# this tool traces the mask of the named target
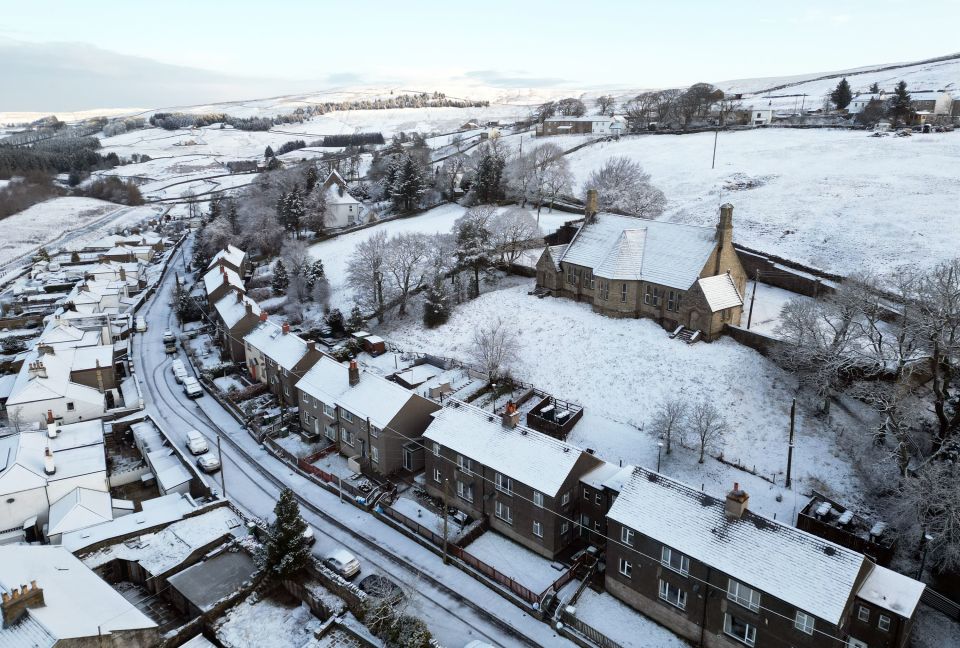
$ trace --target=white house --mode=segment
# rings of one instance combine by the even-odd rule
[[[770,108],[750,108],[750,125],[759,126],[768,125],[773,122],[774,110]]]
[[[335,169],[317,190],[323,194],[326,206],[325,226],[332,229],[347,227],[359,222],[363,211],[363,204],[349,194],[346,182]]]
[[[884,101],[890,96],[881,91],[880,93],[875,93],[859,94],[853,98],[847,108],[848,114],[857,114],[863,111],[870,102],[871,100]]]
[[[83,371],[88,371],[89,349],[107,349],[111,359],[108,363],[101,362],[101,367],[112,367],[112,347],[63,348],[53,351],[48,347],[41,347],[29,354],[24,361],[6,404],[9,416],[16,417],[21,424],[46,422],[49,411],[63,424],[101,418],[107,410],[105,394],[97,389],[74,381],[71,374],[75,363],[82,363]]]

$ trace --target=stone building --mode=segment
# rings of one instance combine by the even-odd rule
[[[547,247],[537,263],[537,288],[555,296],[590,302],[595,311],[613,317],[653,318],[668,330],[682,332],[689,339],[714,340],[720,335],[725,324],[740,324],[747,275],[733,246],[732,204],[721,206],[719,223],[715,228],[665,222],[597,212],[597,194],[591,189],[584,221],[568,244]]]

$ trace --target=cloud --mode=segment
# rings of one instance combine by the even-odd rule
[[[479,81],[491,86],[507,88],[540,87],[549,87],[567,84],[569,80],[557,77],[538,77],[524,76],[522,71],[511,73],[513,74],[504,73],[494,70],[475,70],[465,72],[463,76],[468,79]]]

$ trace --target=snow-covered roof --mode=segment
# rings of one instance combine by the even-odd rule
[[[345,189],[336,184],[332,184],[324,191],[324,197],[326,204],[331,205],[359,204],[359,201],[349,194],[349,192]]]
[[[380,376],[360,369],[360,382],[353,386],[349,385],[349,368],[325,354],[304,376],[296,385],[297,389],[326,404],[342,407],[356,416],[364,419],[369,418],[373,425],[380,428],[386,428],[400,411],[416,395],[399,385]]]
[[[443,372],[443,369],[430,364],[417,365],[406,370],[396,374],[396,378],[401,380],[408,384],[416,386],[421,384]]]
[[[941,98],[945,94],[949,95],[949,93],[942,91],[911,91],[910,93],[911,101],[935,101]]]
[[[140,529],[150,528],[182,519],[184,515],[194,510],[196,506],[188,496],[178,493],[166,495],[141,502],[142,510],[98,525],[75,531],[65,533],[61,539],[61,544],[73,553],[92,545],[114,538],[128,535]]]
[[[605,481],[614,475],[621,469],[618,466],[607,462],[603,462],[591,470],[580,477],[581,482],[595,489],[599,490],[603,489]]]
[[[224,297],[216,303],[215,307],[218,314],[227,329],[234,327],[246,314],[246,306],[249,304],[254,315],[259,317],[261,310],[257,302],[243,295],[238,301],[236,292]]]
[[[241,527],[241,521],[229,507],[220,506],[203,513],[177,522],[158,532],[141,535],[136,542],[119,542],[92,553],[83,558],[83,563],[92,569],[117,559],[137,562],[148,572],[153,575],[163,574],[185,560],[196,550],[209,544]]]
[[[641,280],[687,291],[695,282],[716,245],[714,228],[650,220],[605,213],[601,213],[590,221],[583,224],[558,261],[592,268],[596,276],[609,279]]]
[[[743,305],[743,300],[730,274],[725,273],[718,275],[699,279],[698,283],[712,312],[718,312],[730,308]]]
[[[226,262],[231,264],[239,269],[246,255],[246,252],[232,245],[228,245],[225,249],[217,252],[213,257],[208,265],[208,269],[216,265],[222,259]]]
[[[94,490],[86,488],[78,487],[65,495],[59,500],[51,505],[49,512],[49,521],[47,535],[60,534],[85,528],[112,520],[112,498],[108,492]]]
[[[75,355],[80,349],[62,348],[52,354],[48,353],[41,354],[36,350],[29,353],[24,361],[7,403],[8,408],[20,404],[60,398],[67,398],[76,402],[86,402],[100,407],[104,407],[104,397],[97,389],[72,382],[70,377]],[[31,366],[37,362],[42,362],[46,377],[38,374],[31,377]]]
[[[227,266],[216,266],[207,271],[203,276],[203,281],[205,292],[208,295],[221,286],[224,282],[224,277],[229,285],[242,291],[245,290],[243,281],[236,271]]]
[[[27,616],[37,622],[56,640],[87,638],[122,630],[153,628],[157,625],[62,546],[7,545],[0,547],[0,588],[7,593],[24,583],[35,581],[42,590],[45,605],[28,609]],[[29,645],[33,644],[7,642],[19,633],[15,627],[0,629],[0,645],[6,646]]]
[[[925,584],[879,565],[874,565],[857,594],[857,597],[889,611],[903,618],[911,618],[925,588]]]
[[[295,334],[289,332],[284,335],[282,326],[268,320],[260,323],[244,337],[245,342],[286,370],[292,370],[307,352],[307,342]]]
[[[9,397],[17,378],[16,374],[5,374],[0,377],[0,400]]]
[[[38,343],[46,344],[56,348],[67,347],[76,347],[95,346],[100,344],[101,340],[100,332],[96,330],[87,330],[81,329],[71,323],[52,321],[40,336]]]
[[[715,498],[687,485],[637,466],[610,509],[608,517],[650,538],[724,573],[735,580],[768,594],[832,624],[839,624],[866,559],[863,555],[777,521],[746,511],[740,519],[729,519],[725,512],[725,499]]]
[[[434,419],[423,435],[425,439],[435,442],[551,497],[556,496],[584,451],[577,447],[523,426],[509,428],[503,425],[500,417],[463,402],[454,400],[448,405],[432,414]]]
[[[556,116],[545,119],[545,122],[590,122],[594,123],[599,122],[621,122],[625,120],[621,117],[612,117],[601,115],[595,115],[593,116],[581,116],[577,117],[571,116]]]

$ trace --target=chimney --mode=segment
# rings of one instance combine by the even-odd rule
[[[42,356],[43,355],[54,355],[55,351],[53,347],[48,344],[41,344],[37,346],[38,353]]]
[[[516,427],[519,421],[520,414],[516,404],[511,400],[508,402],[502,415],[502,422],[503,426],[512,429]]]
[[[44,471],[47,475],[51,475],[55,474],[56,470],[53,456],[49,446],[45,449],[44,460]]]
[[[105,388],[103,376],[103,371],[99,360],[96,360],[95,367],[95,372],[98,385],[98,389],[100,393],[105,393]]]
[[[740,519],[748,509],[748,502],[749,496],[744,490],[740,489],[739,483],[735,483],[732,490],[726,495],[725,508],[726,516],[730,519]]]
[[[222,276],[222,285],[226,287],[229,287],[229,280],[225,272]]]
[[[356,360],[351,360],[349,364],[348,377],[349,375],[349,384],[351,387],[357,385],[360,380],[360,374],[358,366]]]
[[[596,215],[598,211],[598,193],[596,189],[588,189],[585,210],[585,222],[590,222]]]
[[[245,303],[245,311],[247,315],[248,315],[252,314],[253,310],[253,305],[249,301]]]
[[[285,335],[289,334],[290,330],[290,326],[289,323],[285,322],[282,325],[281,330],[282,328],[282,334]]]
[[[316,352],[316,342],[311,340],[312,341],[307,341],[307,352],[312,355]]]
[[[266,311],[261,311],[259,318],[260,322],[266,322],[268,318],[268,315]]]
[[[241,303],[243,300],[243,296],[242,292],[238,289],[235,289],[236,301],[237,303]]]
[[[2,606],[3,624],[4,628],[12,626],[21,619],[28,609],[45,605],[43,591],[34,581],[29,582],[31,586],[23,585],[19,588],[12,588],[10,593],[2,592]]]
[[[126,274],[125,269],[121,266],[119,269],[119,277],[121,281],[126,281]]]
[[[722,250],[725,245],[732,242],[733,230],[732,218],[733,206],[729,203],[725,203],[720,208],[720,218],[717,227],[715,238],[717,242],[717,252],[715,260],[714,275],[720,275]]]
[[[58,424],[53,416],[52,410],[48,410],[47,415],[47,430],[48,438],[56,438],[59,433]]]
[[[29,364],[28,374],[30,379],[39,377],[40,378],[47,378],[47,373],[44,365],[41,360],[38,360]]]

